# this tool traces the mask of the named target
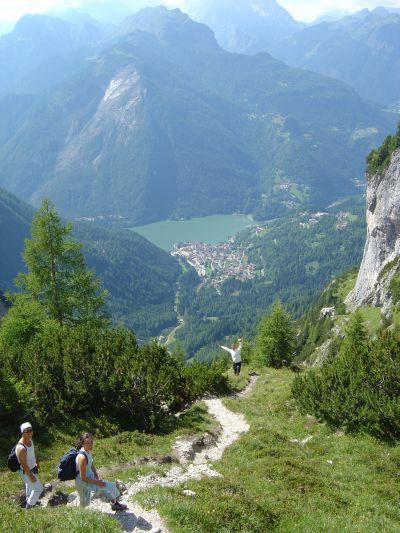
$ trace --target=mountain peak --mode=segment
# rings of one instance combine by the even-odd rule
[[[211,30],[206,26],[193,21],[190,17],[179,9],[168,9],[163,6],[158,6],[153,8],[149,7],[141,10],[135,14],[127,17],[120,27],[121,34],[128,34],[137,31],[143,31],[154,34],[161,41],[170,43],[177,42],[201,42],[208,45],[217,46],[214,36]]]

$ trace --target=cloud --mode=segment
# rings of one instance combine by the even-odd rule
[[[10,21],[14,21],[18,19],[26,13],[42,13],[52,8],[61,7],[78,7],[83,3],[79,0],[7,0],[0,3],[0,20]]]

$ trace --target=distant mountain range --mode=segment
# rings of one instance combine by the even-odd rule
[[[322,17],[311,25],[295,22],[289,14],[274,0],[257,1],[243,0],[234,3],[234,10],[229,0],[186,0],[182,9],[197,21],[205,23],[213,30],[220,45],[227,50],[234,52],[247,53],[267,52],[293,66],[308,69],[344,81],[354,88],[361,96],[384,105],[400,106],[400,8],[377,7],[373,10],[364,9],[348,16]]]
[[[218,42],[225,49],[232,52],[252,54],[260,52],[267,52],[293,66],[308,69],[344,81],[351,86],[363,97],[384,105],[400,106],[400,38],[400,8],[378,7],[372,10],[365,9],[344,17],[338,12],[322,16],[310,25],[294,21],[288,12],[274,0],[240,0],[233,3],[229,0],[185,0],[181,9],[195,20],[206,24],[213,30]]]
[[[266,54],[252,56],[228,53],[219,47],[212,33],[206,26],[194,22],[179,11],[160,8],[143,10],[126,20],[111,40],[102,42],[102,50],[84,60],[68,78],[52,90],[33,95],[9,95],[0,100],[0,185],[29,201],[37,203],[42,195],[50,196],[65,216],[120,215],[141,223],[168,218],[220,213],[251,212],[261,217],[271,217],[295,211],[304,207],[325,205],[338,197],[356,191],[354,178],[362,178],[365,154],[395,125],[396,117],[364,101],[351,89],[342,83],[304,70],[292,68]],[[32,31],[26,58],[21,44],[18,68],[29,63],[38,26],[37,19],[28,17],[24,22]],[[41,16],[45,20],[39,27],[55,24],[51,35],[57,33],[58,21]],[[51,74],[46,67],[49,58],[45,57],[40,65],[45,79]],[[0,65],[7,59],[0,49]],[[14,32],[4,38],[15,39]]]
[[[400,10],[396,11],[378,8],[372,12],[365,10],[333,22],[325,22],[305,28],[284,40],[264,49],[291,65],[304,68],[339,79],[349,84],[363,97],[383,104],[400,106]]]
[[[169,254],[156,247],[135,232],[124,230],[111,230],[88,223],[75,223],[72,234],[83,244],[83,249],[88,266],[93,268],[109,293],[108,306],[115,322],[125,323],[135,331],[140,339],[148,338],[156,335],[164,328],[176,324],[176,314],[174,310],[175,300],[176,284],[181,273],[181,269],[177,261]],[[24,246],[24,239],[30,236],[30,225],[34,211],[31,207],[0,188],[0,290],[16,290],[12,283],[18,272],[26,270],[21,256]],[[0,292],[0,315],[3,309]]]
[[[184,0],[181,9],[194,20],[208,25],[214,32],[218,42],[225,50],[242,53],[254,53],[267,50],[273,43],[292,34],[305,26],[304,22],[296,22],[288,12],[275,0]]]

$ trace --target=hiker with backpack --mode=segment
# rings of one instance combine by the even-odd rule
[[[21,438],[15,447],[15,453],[19,466],[19,473],[25,484],[26,492],[26,508],[29,509],[36,505],[43,490],[43,485],[38,478],[38,464],[35,453],[35,448],[32,439],[33,430],[32,426],[29,422],[25,422],[20,426],[21,434]]]
[[[111,504],[111,509],[115,511],[121,511],[127,509],[126,505],[119,502],[120,493],[115,483],[100,479],[96,470],[93,464],[92,456],[93,442],[93,436],[89,433],[84,433],[80,438],[76,448],[77,452],[76,457],[76,470],[77,474],[75,480],[80,500],[80,506],[85,507],[90,504],[92,494],[104,494]]]

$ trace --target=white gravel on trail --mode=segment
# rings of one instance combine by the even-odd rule
[[[132,500],[136,493],[154,486],[170,487],[179,485],[189,480],[199,480],[204,477],[222,477],[208,461],[215,461],[221,458],[226,447],[239,438],[242,433],[249,431],[249,425],[242,414],[235,413],[226,408],[218,397],[203,400],[209,413],[215,418],[219,425],[219,430],[215,438],[210,441],[204,440],[177,439],[173,449],[182,466],[175,466],[165,473],[161,475],[153,473],[146,476],[139,476],[135,482],[126,483],[127,491],[122,495],[122,500],[129,508],[125,511],[113,512],[109,504],[98,498],[92,500],[89,508],[109,514],[120,522],[122,532],[169,533],[156,509],[145,510]],[[240,397],[250,393],[259,375],[252,374],[249,383],[243,391],[234,395],[234,397]],[[76,496],[68,505],[75,505],[79,504]]]

